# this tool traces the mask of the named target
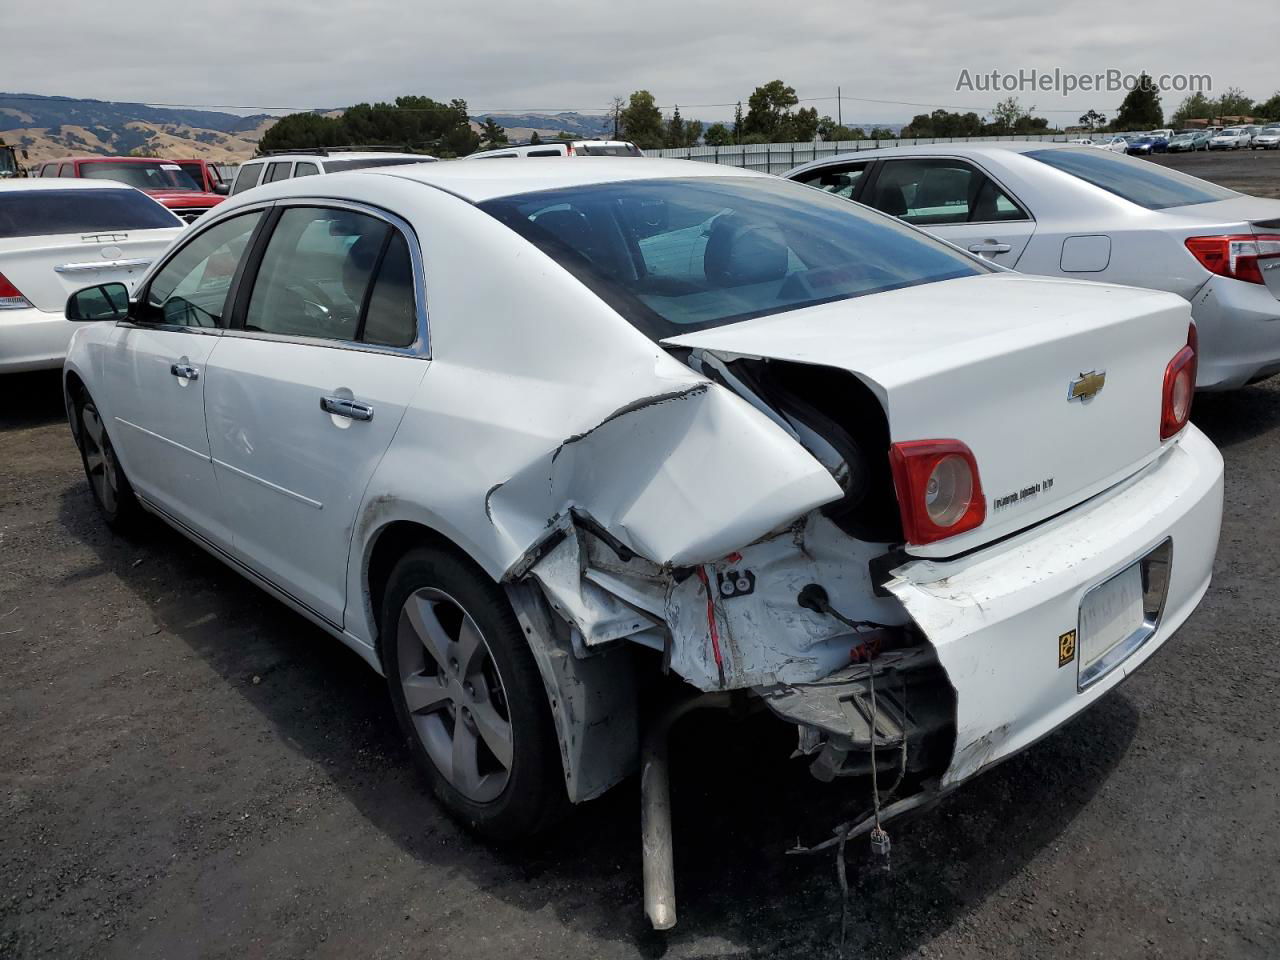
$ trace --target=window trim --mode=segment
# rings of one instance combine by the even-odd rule
[[[404,219],[379,207],[355,201],[309,196],[284,198],[264,205],[272,208],[262,223],[262,233],[254,238],[241,265],[243,272],[232,281],[237,285],[229,322],[222,335],[303,345],[431,359],[430,326],[425,301],[426,281],[421,248],[415,231]],[[244,326],[249,301],[267,245],[281,213],[292,207],[345,210],[363,214],[382,221],[402,234],[409,250],[414,282],[413,290],[417,335],[413,343],[405,347],[366,343],[361,341],[247,330]],[[362,331],[365,303],[361,303],[361,322],[357,332]],[[365,297],[366,303],[373,282]]]
[[[985,166],[973,158],[946,153],[911,155],[909,156],[876,158],[875,170],[869,172],[870,180],[863,189],[863,193],[876,187],[880,176],[886,164],[915,160],[939,160],[960,162],[968,165],[986,177],[1000,189],[1018,208],[1024,216],[1018,219],[1011,219],[976,221],[965,221],[954,223],[915,224],[902,218],[894,218],[927,231],[935,227],[949,227],[982,226],[1029,222],[1034,224],[1036,220],[1028,205],[1024,202]]]

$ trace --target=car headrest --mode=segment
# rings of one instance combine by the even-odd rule
[[[717,218],[708,238],[704,254],[704,273],[708,282],[716,286],[725,287],[767,282],[784,278],[788,268],[788,252],[784,237],[778,227],[768,224],[746,224],[738,216],[730,214]]]
[[[538,214],[534,220],[535,225],[545,230],[571,249],[586,256],[586,249],[591,243],[592,231],[590,222],[584,214],[577,210],[551,210]]]
[[[370,280],[370,275],[380,252],[385,237],[381,232],[363,234],[349,249],[343,265],[343,286],[349,300],[358,307],[362,302],[366,288]]]

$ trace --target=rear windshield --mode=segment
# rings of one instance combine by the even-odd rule
[[[587,143],[575,146],[575,152],[580,155],[595,156],[643,156],[642,152],[633,144],[604,145]]]
[[[82,178],[115,180],[143,190],[187,190],[194,191],[202,189],[175,163],[159,161],[142,163],[132,162],[93,161],[80,164],[80,174]]]
[[[13,192],[0,192],[0,238],[93,233],[97,232],[180,227],[183,222],[158,203],[137,191],[127,189],[34,190]]]
[[[598,184],[498,198],[479,206],[530,241],[582,281],[641,331],[656,339],[832,301],[986,272],[975,260],[895,220],[821,192],[780,179],[719,177]]]
[[[377,158],[334,160],[330,159],[325,161],[325,169],[328,173],[367,168],[402,165],[425,162],[431,162],[434,158],[424,156],[420,158]]]
[[[1240,195],[1235,192],[1200,179],[1145,161],[1125,158],[1109,152],[1084,149],[1063,148],[1031,151],[1025,155],[1076,177],[1093,185],[1148,209],[1157,210],[1229,199]]]

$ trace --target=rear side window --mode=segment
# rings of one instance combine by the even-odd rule
[[[245,329],[283,335],[406,346],[416,339],[413,281],[407,246],[399,233],[382,220],[353,211],[297,207],[283,211],[266,247],[249,302],[245,323]]]
[[[558,149],[550,149],[546,150],[534,150],[528,152],[524,155],[531,158],[540,157],[556,157],[563,156],[564,152]]]
[[[319,175],[319,169],[315,163],[307,162],[299,162],[295,164],[294,174],[294,178],[315,175]]]
[[[1211,202],[1240,196],[1236,192],[1146,161],[1129,159],[1114,153],[1080,148],[1029,151],[1026,156],[1078,178],[1092,185],[1145,208],[1155,210]]]
[[[232,191],[232,195],[241,193],[258,185],[263,165],[259,164],[246,164],[240,168]]]
[[[960,160],[928,158],[886,161],[873,186],[872,197],[863,199],[878,210],[922,226],[1023,219],[1027,218],[1013,201],[987,177],[971,165]]]
[[[178,227],[183,223],[163,206],[138,191],[123,188],[99,190],[49,190],[7,191],[0,193],[0,238],[60,235]]]

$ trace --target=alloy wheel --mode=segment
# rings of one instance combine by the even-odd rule
[[[436,588],[422,588],[409,595],[402,608],[397,629],[399,677],[405,703],[416,732],[437,770],[462,795],[473,802],[488,803],[500,797],[510,778],[514,741],[506,690],[487,642],[472,616],[452,597]]]
[[[104,510],[111,515],[116,509],[119,501],[120,473],[117,459],[96,407],[91,403],[86,403],[82,409],[81,419],[84,437],[84,456],[90,483]]]

